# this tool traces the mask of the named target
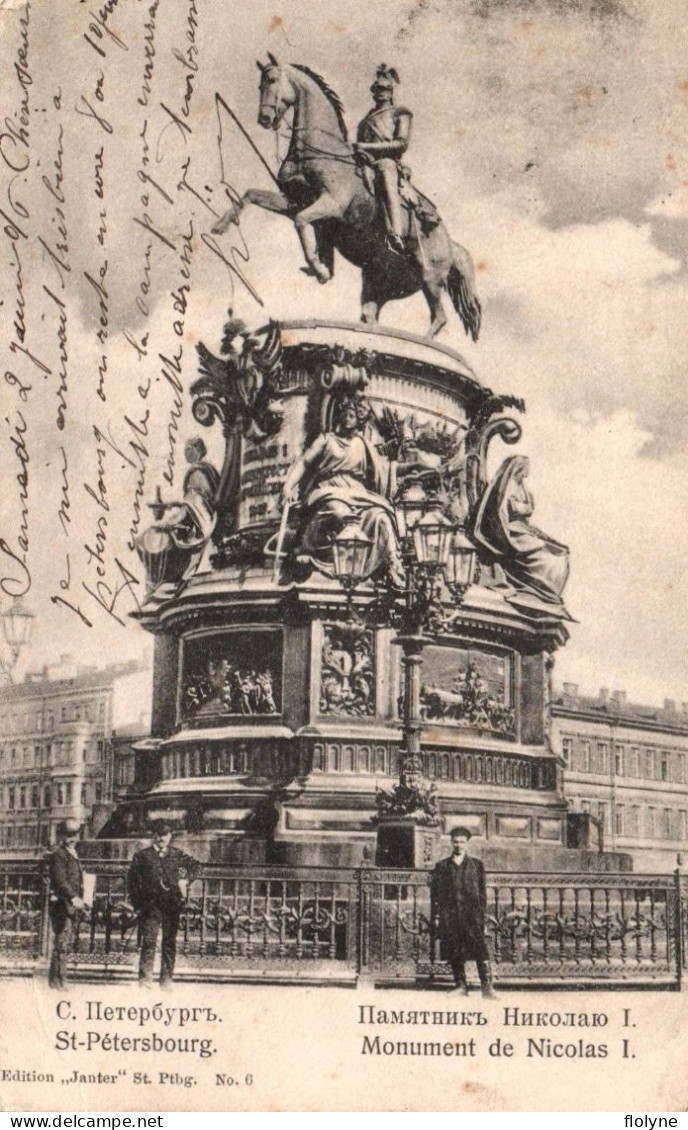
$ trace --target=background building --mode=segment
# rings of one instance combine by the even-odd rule
[[[688,702],[678,708],[675,702],[667,699],[661,708],[627,702],[625,692],[602,689],[596,698],[579,694],[577,685],[564,682],[562,691],[554,696],[552,707],[552,735],[554,747],[565,763],[565,793],[571,811],[589,813],[601,821],[605,849],[633,853],[635,871],[667,870],[675,865],[677,853],[688,848],[688,782],[685,771],[688,754]]]
[[[150,717],[150,666],[145,662],[122,663],[98,669],[78,665],[65,655],[60,663],[27,675],[21,684],[0,686],[0,853],[37,854],[55,842],[56,824],[69,816],[87,824],[87,834],[95,835],[111,810],[114,793],[113,735],[143,713]]]

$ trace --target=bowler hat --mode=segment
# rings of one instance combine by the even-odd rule
[[[80,835],[82,826],[80,821],[74,818],[69,818],[61,820],[57,827],[57,834],[58,838],[68,838],[76,835]]]

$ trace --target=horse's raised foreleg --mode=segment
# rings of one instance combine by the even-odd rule
[[[297,214],[294,221],[302,246],[305,258],[315,276],[321,284],[328,282],[332,276],[332,270],[322,261],[319,252],[317,235],[313,226],[316,222],[341,217],[342,211],[335,198],[327,193],[323,193],[314,203]]]
[[[220,220],[215,223],[211,229],[213,234],[221,234],[227,231],[231,223],[237,222],[239,216],[247,204],[253,204],[266,210],[279,214],[294,215],[294,209],[283,193],[257,189],[250,189],[238,200],[233,202]]]

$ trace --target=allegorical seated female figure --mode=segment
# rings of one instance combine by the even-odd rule
[[[370,576],[380,570],[386,571],[394,585],[403,589],[404,579],[393,507],[385,495],[387,477],[383,462],[374,447],[361,433],[361,423],[354,399],[345,399],[339,405],[333,432],[321,434],[292,467],[284,483],[283,496],[284,504],[293,504],[301,497],[304,503],[304,513],[296,550],[297,555],[309,558],[316,567],[331,573],[331,547],[333,539],[348,521],[355,520],[371,543],[365,574]]]
[[[524,456],[512,456],[504,461],[481,499],[474,527],[475,542],[489,551],[501,567],[508,581],[518,591],[512,602],[537,609],[549,609],[565,615],[561,598],[569,573],[569,549],[529,523],[534,509],[534,499],[525,484],[530,461]]]

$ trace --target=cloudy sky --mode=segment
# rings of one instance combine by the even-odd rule
[[[473,252],[484,306],[484,330],[474,346],[453,321],[441,338],[461,352],[486,385],[525,397],[527,412],[520,450],[530,455],[537,524],[571,546],[572,565],[566,601],[577,622],[557,663],[557,675],[593,692],[601,685],[626,688],[630,696],[656,702],[666,696],[688,701],[685,658],[686,334],[688,199],[688,67],[685,62],[686,15],[679,0],[433,0],[329,3],[318,0],[233,5],[205,0],[198,14],[199,65],[191,107],[194,135],[188,146],[210,202],[220,195],[213,96],[218,90],[236,110],[270,163],[275,163],[275,139],[256,126],[258,59],[273,54],[321,72],[342,98],[351,130],[369,107],[368,87],[380,61],[395,65],[403,81],[397,98],[414,112],[414,129],[409,157],[417,184],[435,200],[455,239]],[[299,244],[287,220],[247,210],[240,229],[251,254],[250,273],[265,303],[262,311],[242,287],[234,296],[235,311],[256,325],[267,316],[358,319],[358,279],[355,270],[339,260],[334,280],[324,288],[302,275]],[[51,583],[43,554],[37,554],[33,598],[40,611],[31,661],[40,663],[69,645],[85,657],[137,654],[148,640],[137,630],[103,623],[95,635],[46,603]],[[140,248],[124,221],[109,233],[112,283],[111,366],[131,370],[132,358],[122,333],[142,330],[132,303],[132,281],[140,275]],[[226,272],[204,247],[195,258],[185,340],[217,346],[228,298]],[[35,31],[51,49],[51,82],[69,86],[81,65],[94,65],[66,5],[63,41],[56,50],[47,24]],[[238,137],[228,132],[225,142],[226,169],[236,187],[271,187],[266,175]],[[71,292],[73,341],[86,347],[93,334],[93,301],[82,271]],[[165,25],[161,8],[156,31],[156,82],[172,74],[181,29]],[[422,333],[427,323],[423,300],[388,305],[382,320],[388,325]],[[167,286],[161,274],[152,283],[150,324],[163,315]],[[138,145],[137,130],[123,126],[105,141],[126,153]],[[141,16],[119,30],[141,57]],[[70,425],[76,467],[86,424],[74,418]],[[74,166],[83,122],[66,122]],[[126,71],[113,72],[110,89],[127,102]],[[72,176],[71,214],[89,208]],[[184,357],[185,384],[195,377],[192,348]],[[199,204],[195,228],[207,227],[207,215]],[[188,412],[182,430],[196,430]]]

